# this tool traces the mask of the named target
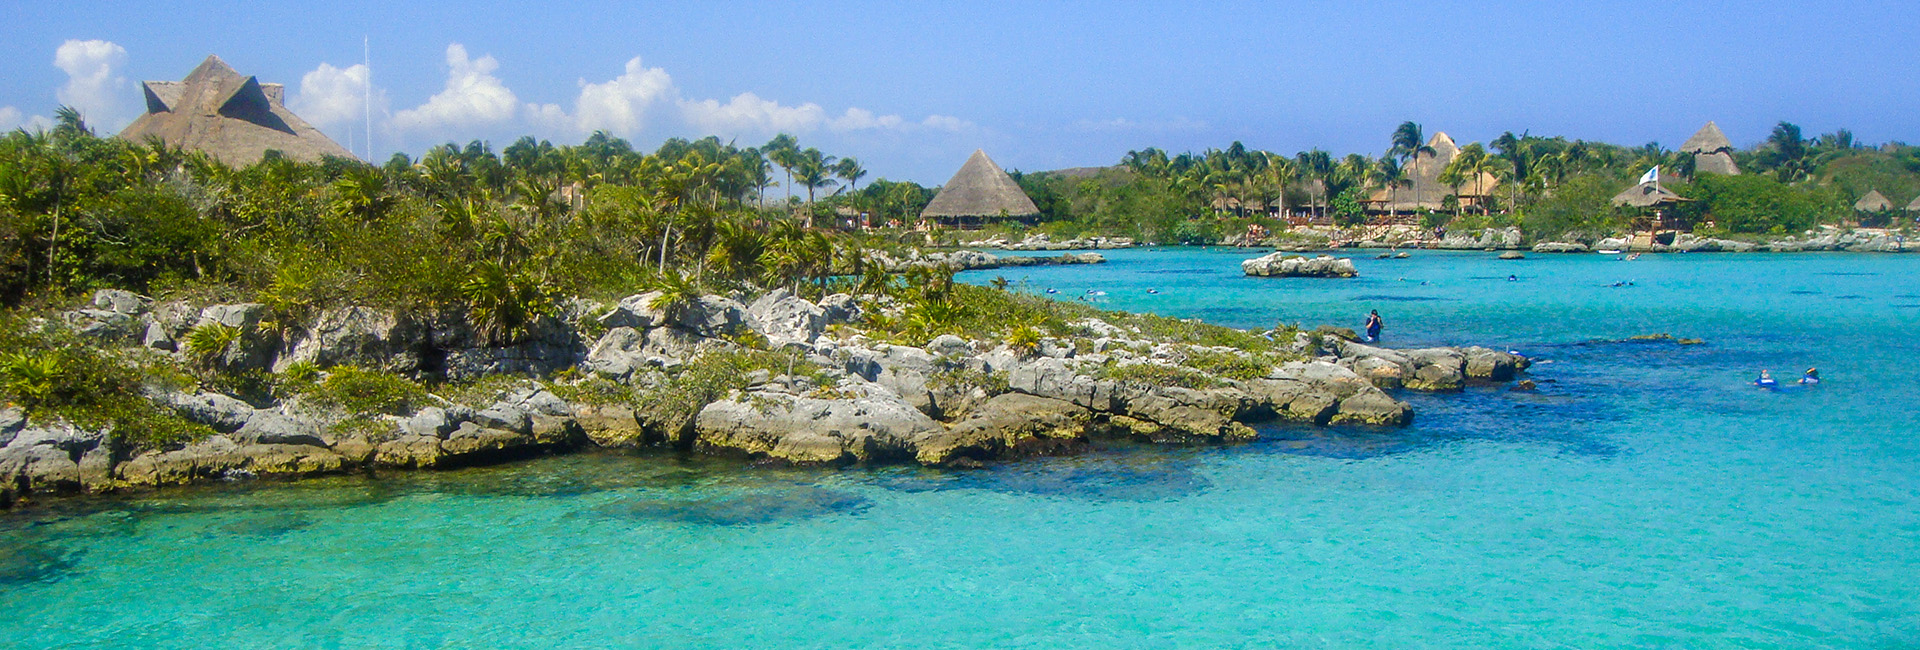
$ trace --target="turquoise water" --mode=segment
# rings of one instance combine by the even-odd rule
[[[1007,278],[1068,297],[1102,289],[1104,305],[1248,326],[1332,322],[1356,327],[1367,308],[1382,311],[1389,344],[1496,344],[1537,356],[1538,394],[1479,389],[1452,396],[1403,395],[1420,409],[1413,427],[1392,431],[1266,427],[1259,443],[1223,448],[1108,447],[1086,457],[1025,462],[982,471],[745,469],[717,460],[598,453],[466,471],[186,489],[147,499],[78,503],[0,518],[0,646],[33,648],[372,647],[976,648],[1627,648],[1899,648],[1920,646],[1920,350],[1920,256],[1802,255],[1566,256],[1503,263],[1484,253],[1416,253],[1412,260],[1359,260],[1359,280],[1253,279],[1238,274],[1242,251],[1115,251],[1108,266],[1009,270]],[[1761,393],[1745,384],[1762,367],[1789,378],[1811,364],[1829,380],[1815,389]],[[1707,341],[1698,346],[1620,340],[1659,331]]]

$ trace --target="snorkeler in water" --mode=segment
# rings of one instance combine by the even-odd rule
[[[1758,379],[1754,380],[1753,384],[1758,387],[1765,388],[1772,388],[1777,386],[1777,381],[1771,377],[1769,370],[1762,369]]]
[[[1808,368],[1798,382],[1803,385],[1813,385],[1821,382],[1817,368]]]

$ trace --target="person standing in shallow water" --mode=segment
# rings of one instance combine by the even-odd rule
[[[1373,343],[1378,341],[1383,327],[1383,322],[1377,310],[1370,310],[1364,326],[1366,334],[1366,342]]]

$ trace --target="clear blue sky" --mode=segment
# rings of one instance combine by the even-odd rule
[[[1307,148],[1380,153],[1393,126],[1409,118],[1466,143],[1511,130],[1633,144],[1655,141],[1674,147],[1711,118],[1740,146],[1759,141],[1779,119],[1800,123],[1809,135],[1845,126],[1866,142],[1920,139],[1920,65],[1915,53],[1920,4],[1892,2],[1450,2],[1156,3],[974,2],[901,7],[894,3],[782,3],[713,8],[703,3],[568,2],[527,7],[518,3],[260,2],[144,3],[94,2],[16,12],[1,29],[0,122],[28,124],[67,98],[106,126],[122,125],[138,111],[138,79],[178,79],[209,53],[219,54],[242,72],[287,85],[290,104],[358,152],[364,149],[357,71],[363,34],[372,41],[376,159],[448,140],[489,139],[498,148],[525,132],[574,143],[592,128],[615,129],[649,150],[666,137],[716,133],[757,145],[778,129],[796,130],[804,144],[862,159],[874,177],[942,183],[973,148],[984,148],[1005,167],[1032,170],[1112,164],[1129,148],[1198,149],[1234,142],[1288,153]]]

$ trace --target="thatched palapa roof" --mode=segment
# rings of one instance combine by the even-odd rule
[[[1680,151],[1694,154],[1694,173],[1711,173],[1723,175],[1739,175],[1740,171],[1732,158],[1733,145],[1730,141],[1714,122],[1710,121],[1681,146]]]
[[[1680,148],[1680,152],[1693,153],[1709,153],[1734,150],[1731,142],[1717,126],[1715,122],[1710,121],[1686,141]]]
[[[1855,211],[1868,212],[1878,212],[1891,210],[1894,204],[1886,197],[1876,190],[1870,190],[1868,194],[1859,199],[1854,205]]]
[[[1015,217],[1036,215],[1040,211],[1018,184],[980,150],[976,150],[950,180],[945,184],[922,212],[924,218],[996,217],[1003,214]]]
[[[1405,170],[1406,184],[1399,187],[1380,189],[1369,196],[1366,202],[1376,205],[1380,210],[1411,211],[1422,207],[1432,210],[1440,210],[1447,195],[1470,197],[1491,195],[1500,182],[1491,174],[1482,173],[1478,179],[1467,178],[1457,189],[1438,180],[1440,176],[1461,150],[1453,139],[1445,132],[1438,132],[1428,140],[1427,146],[1433,149],[1433,153],[1422,153],[1414,157]]]
[[[1633,186],[1623,191],[1612,198],[1612,203],[1617,206],[1629,206],[1641,208],[1651,207],[1664,204],[1671,204],[1692,200],[1681,196],[1666,188],[1659,181],[1651,181]]]
[[[1911,212],[1920,212],[1920,196],[1918,196],[1906,206],[1905,210]]]
[[[353,155],[283,106],[283,87],[279,84],[262,84],[253,76],[242,76],[217,56],[209,56],[181,82],[149,81],[143,84],[147,111],[119,134],[121,138],[138,142],[154,137],[182,149],[205,152],[226,164],[240,166],[260,161],[268,150],[276,150],[291,158],[311,162],[326,156],[349,157]]]

